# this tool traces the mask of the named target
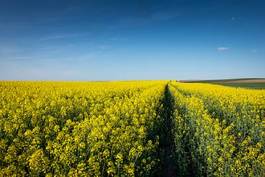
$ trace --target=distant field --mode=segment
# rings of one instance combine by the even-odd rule
[[[184,80],[181,82],[196,83],[209,83],[222,85],[234,87],[250,88],[253,89],[265,89],[265,78],[247,78],[245,79],[233,79],[215,80]]]
[[[236,87],[248,88],[259,89],[265,89],[265,83],[217,83],[219,84],[227,86]]]

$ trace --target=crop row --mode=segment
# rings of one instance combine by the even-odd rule
[[[203,84],[172,83],[170,88],[171,92],[175,99],[176,135],[176,158],[178,158],[178,166],[179,170],[184,175],[191,171],[195,172],[197,176],[261,176],[265,174],[264,131],[264,114],[265,98],[264,91],[256,91],[243,89],[239,89]]]
[[[139,82],[103,83],[57,83],[1,82],[0,125],[0,176],[11,176],[13,175],[22,176],[110,176],[117,175],[134,176],[135,174],[143,176],[149,175],[154,167],[157,163],[158,159],[155,154],[157,150],[158,138],[150,133],[156,125],[157,111],[161,105],[160,101],[163,97],[165,82]]]

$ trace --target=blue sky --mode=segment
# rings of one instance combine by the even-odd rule
[[[136,0],[132,1],[126,0],[77,0],[67,1],[49,0],[43,1],[37,0],[1,0],[0,11],[0,80],[111,80],[166,79],[210,79],[248,77],[265,77],[265,0],[177,0],[173,1],[167,0]]]

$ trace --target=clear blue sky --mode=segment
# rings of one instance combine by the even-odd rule
[[[177,0],[173,1],[167,0],[122,0],[118,1],[114,0],[60,0],[0,0],[0,80],[120,80],[143,79],[206,79],[252,77],[265,77],[265,0]]]

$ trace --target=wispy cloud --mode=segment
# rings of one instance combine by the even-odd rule
[[[10,60],[13,61],[11,60],[15,61],[19,61],[30,60],[34,60],[34,57],[32,56],[13,56],[15,57],[10,57],[9,61]]]
[[[180,16],[180,14],[176,12],[169,12],[164,11],[160,12],[157,12],[152,14],[151,16],[152,20],[159,21],[164,21],[173,19]]]
[[[102,44],[103,45],[99,45],[98,48],[101,50],[106,50],[111,48],[111,46],[110,45]]]
[[[253,53],[257,53],[257,49],[252,49],[251,52]]]
[[[24,51],[24,49],[20,48],[15,45],[4,45],[0,44],[0,55],[6,55],[20,53]]]
[[[40,38],[40,41],[54,40],[61,39],[72,38],[86,36],[90,34],[88,33],[61,33],[63,34],[48,35]]]
[[[174,11],[169,11],[161,10],[159,11],[151,12],[145,15],[128,16],[120,17],[119,20],[118,20],[109,26],[110,29],[113,29],[139,26],[144,26],[150,24],[154,22],[161,22],[173,20],[182,15],[178,12]]]
[[[218,46],[217,51],[221,52],[226,51],[231,49],[227,47],[219,47]]]
[[[40,38],[41,41],[54,40],[59,39],[63,39],[68,37],[70,36],[62,35],[50,35],[52,36],[47,36]]]

